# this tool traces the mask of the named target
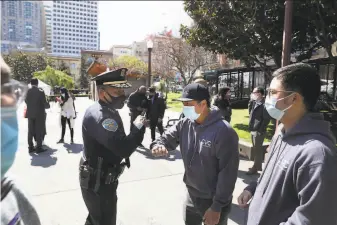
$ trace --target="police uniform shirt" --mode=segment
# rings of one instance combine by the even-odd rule
[[[84,156],[89,161],[89,165],[95,167],[97,163],[97,157],[103,157],[103,165],[115,165],[120,163],[123,158],[128,158],[135,150],[142,139],[145,131],[144,127],[140,130],[136,127],[133,128],[128,136],[126,136],[121,118],[117,110],[111,109],[108,104],[104,103],[103,101],[99,101],[87,109],[83,121],[82,130],[84,146]]]

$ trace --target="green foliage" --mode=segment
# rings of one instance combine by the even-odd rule
[[[60,64],[57,69],[58,70],[59,70],[65,73],[70,76],[71,76],[70,69],[63,60],[62,60]]]
[[[264,0],[242,1],[237,0],[219,1],[185,1],[184,2],[186,12],[191,16],[195,23],[192,27],[181,26],[181,36],[194,46],[201,46],[210,51],[226,54],[229,58],[242,60],[248,66],[258,64],[262,67],[266,67],[266,60],[272,59],[279,68],[281,63],[283,36],[284,16],[285,7],[284,0]],[[292,32],[292,40],[291,53],[297,53],[297,61],[309,59],[314,51],[324,46],[324,36],[328,38],[330,45],[337,40],[337,24],[336,20],[337,4],[334,0],[305,0],[301,1],[294,1]],[[325,36],[323,30],[327,31]]]
[[[4,59],[7,64],[11,67],[12,73],[12,78],[13,78],[20,81],[28,83],[32,77],[34,72],[42,70],[44,70],[48,64],[53,62],[52,61],[48,59],[46,55],[44,54],[27,54],[19,52],[17,52],[12,54],[6,55],[4,55]]]
[[[79,80],[80,87],[83,88],[88,88],[89,84],[89,80],[88,75],[86,71],[85,64],[85,59],[82,55],[81,60],[81,72]]]
[[[47,66],[45,70],[36,72],[34,73],[34,77],[44,82],[49,85],[53,88],[56,86],[63,87],[70,89],[74,87],[74,80],[69,76],[65,73],[61,71],[57,70],[54,69],[49,66]]]
[[[117,58],[112,62],[109,62],[109,64],[111,64],[115,66],[120,68],[123,67],[127,68],[129,73],[134,73],[132,72],[144,74],[143,73],[146,71],[147,71],[147,64],[136,57],[135,56],[131,56],[125,55],[126,56],[121,56]]]

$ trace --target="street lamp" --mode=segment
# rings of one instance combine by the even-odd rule
[[[148,52],[148,87],[152,86],[151,85],[151,55],[153,47],[153,42],[152,40],[148,40],[147,44]]]

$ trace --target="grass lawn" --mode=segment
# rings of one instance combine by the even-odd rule
[[[248,125],[249,119],[248,109],[233,109],[232,115],[231,122],[232,127],[235,129],[240,139],[245,140],[243,141],[251,142],[251,138],[250,133],[248,129]],[[173,111],[180,112],[182,111],[182,103],[178,101],[174,101],[174,99],[180,98],[181,94],[182,93],[168,93],[167,103],[168,109]],[[267,130],[267,135],[265,141],[265,142],[269,142],[273,135],[272,127],[271,123]]]

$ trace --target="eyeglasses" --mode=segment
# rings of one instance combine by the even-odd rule
[[[288,91],[280,90],[276,90],[268,88],[267,91],[267,96],[270,97],[272,95],[279,93],[289,93],[290,94],[294,92],[295,91]]]
[[[16,81],[12,80],[9,82],[1,85],[1,95],[6,95],[15,98],[15,105],[17,106],[21,104],[24,101],[28,88],[26,84]],[[2,107],[6,107],[6,104],[3,104],[3,101],[1,104]]]

